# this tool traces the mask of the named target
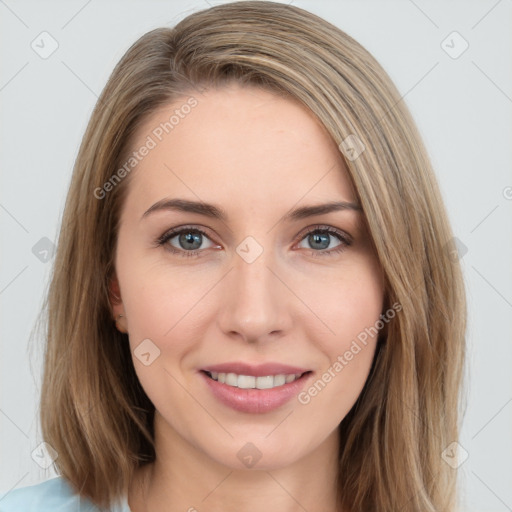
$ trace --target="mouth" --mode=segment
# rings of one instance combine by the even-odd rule
[[[222,404],[239,412],[258,414],[270,412],[281,407],[299,394],[313,375],[313,371],[301,369],[296,367],[287,367],[272,365],[264,365],[250,369],[245,365],[220,365],[206,369],[201,369],[198,373],[206,384],[206,391],[210,392],[214,398]],[[235,370],[234,366],[238,367],[238,372],[225,370]],[[276,368],[271,371],[271,367]]]
[[[293,382],[299,379],[303,376],[313,372],[309,371],[300,373],[290,374],[283,374],[259,376],[220,372],[202,370],[210,379],[228,386],[235,387],[242,389],[257,389],[261,390],[268,389],[273,389]]]

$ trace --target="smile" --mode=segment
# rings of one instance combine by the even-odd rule
[[[244,389],[272,389],[292,382],[300,378],[304,373],[290,374],[284,374],[261,376],[241,375],[233,373],[211,372],[205,372],[211,379],[229,386]]]
[[[241,363],[230,363],[202,369],[198,372],[206,386],[205,390],[220,403],[239,412],[255,414],[269,413],[280,408],[297,396],[315,374],[311,370],[279,364],[268,364],[256,366],[252,366]]]

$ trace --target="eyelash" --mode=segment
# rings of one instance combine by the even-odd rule
[[[342,243],[335,248],[330,250],[317,250],[309,249],[314,257],[332,256],[341,253],[352,244],[352,239],[344,233],[332,227],[317,225],[308,231],[300,238],[299,242],[303,240],[312,233],[316,233],[334,235]],[[165,233],[156,240],[156,246],[162,246],[167,245],[165,249],[173,253],[183,257],[199,257],[203,249],[188,251],[177,249],[166,243],[172,238],[183,233],[198,233],[210,239],[206,232],[196,227],[188,226],[177,228]]]

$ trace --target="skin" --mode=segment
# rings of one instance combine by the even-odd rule
[[[110,289],[122,299],[113,308],[113,315],[123,314],[117,328],[128,333],[132,353],[145,338],[159,348],[161,354],[147,367],[134,355],[133,361],[139,380],[155,407],[155,429],[156,461],[136,472],[128,498],[132,511],[194,510],[251,512],[264,510],[270,504],[283,512],[336,510],[337,455],[339,446],[338,426],[358,397],[369,374],[377,339],[369,337],[367,345],[306,405],[295,398],[274,411],[261,414],[237,412],[215,399],[197,372],[206,365],[230,361],[277,362],[308,368],[314,372],[305,387],[306,391],[349,347],[358,334],[378,320],[383,308],[384,286],[383,275],[360,212],[345,209],[292,222],[280,220],[292,208],[334,201],[357,201],[340,151],[314,117],[299,104],[257,88],[232,84],[193,95],[199,103],[134,169],[122,213],[115,262],[116,273]],[[185,225],[204,229],[209,237],[199,237],[200,257],[183,257],[155,244],[155,240],[171,228]],[[228,215],[226,223],[197,213],[158,211],[140,219],[147,209],[163,198],[201,200],[222,207]],[[186,101],[186,97],[155,112],[138,130],[133,149],[139,148],[154,129]],[[352,244],[339,253],[331,252],[344,243],[334,235],[327,235],[323,246],[316,245],[307,231],[319,225],[339,230],[352,238]],[[235,250],[247,236],[252,236],[264,250],[261,255],[249,264]],[[236,455],[247,442],[253,443],[263,455],[256,465],[248,469]],[[191,250],[176,236],[165,243],[184,253]]]

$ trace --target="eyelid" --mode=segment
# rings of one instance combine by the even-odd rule
[[[347,245],[351,245],[354,241],[352,236],[347,232],[338,228],[336,228],[330,225],[315,224],[307,227],[297,235],[300,241],[307,235],[313,232],[319,231],[323,231],[340,237]]]
[[[323,232],[334,236],[340,240],[342,247],[329,250],[322,250],[316,251],[310,248],[309,251],[316,256],[331,255],[338,252],[342,252],[346,248],[352,245],[353,241],[353,237],[345,231],[334,227],[330,225],[315,224],[304,228],[296,237],[297,239],[294,245],[301,242],[308,235],[315,232]],[[210,236],[207,231],[209,228],[200,227],[194,224],[176,226],[168,230],[156,240],[156,246],[163,246],[171,239],[179,235],[183,232],[190,231],[199,233],[210,240],[217,247],[211,247],[207,249],[217,248],[221,245],[214,241],[214,237]],[[172,253],[178,254],[184,256],[199,256],[207,250],[205,249],[199,249],[187,251],[170,246],[165,248]]]
[[[186,225],[175,226],[175,227],[169,229],[156,239],[156,245],[163,245],[167,241],[171,239],[180,234],[184,231],[194,231],[199,233],[211,240],[213,244],[221,245],[214,241],[214,238],[208,232],[209,228],[201,227],[193,224],[191,225],[186,224]],[[189,252],[194,252],[192,251],[186,251]],[[197,250],[200,252],[202,250]]]
[[[353,237],[347,232],[327,224],[314,224],[306,227],[295,236],[300,237],[299,242],[305,236],[312,232],[319,230],[323,230],[343,237],[347,243],[353,243]],[[186,225],[181,225],[171,228],[162,234],[157,240],[161,240],[171,235],[179,234],[183,230],[193,230],[197,231],[211,239],[214,238],[206,231],[211,228],[208,228],[194,224],[184,224]]]

